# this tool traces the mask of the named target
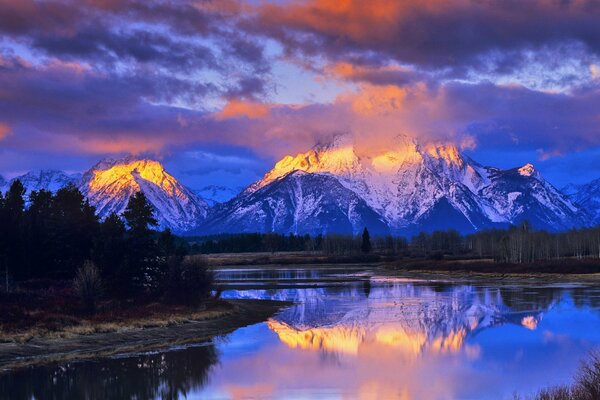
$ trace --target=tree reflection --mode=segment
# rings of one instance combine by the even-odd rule
[[[185,398],[191,392],[199,389],[207,383],[211,367],[218,362],[218,355],[213,344],[204,346],[154,354],[145,354],[132,357],[107,359],[99,361],[90,361],[30,368],[13,371],[0,375],[0,397],[14,399],[155,399],[174,399]]]

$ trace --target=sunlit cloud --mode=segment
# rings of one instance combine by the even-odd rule
[[[231,100],[222,108],[224,109],[215,115],[216,119],[220,120],[230,118],[246,117],[251,119],[267,117],[270,108],[267,105],[259,103],[236,100]]]
[[[0,124],[0,141],[7,137],[10,133],[10,128],[7,124],[1,123]]]
[[[339,134],[348,134],[364,149],[389,147],[399,133],[426,142],[451,141],[468,151],[503,151],[517,148],[547,161],[600,146],[600,112],[595,106],[600,100],[600,4],[589,1],[557,2],[547,0],[491,2],[464,0],[430,0],[422,2],[309,0],[289,2],[228,0],[203,2],[189,1],[174,2],[131,0],[43,1],[24,0],[0,2],[0,122],[0,136],[4,150],[24,153],[34,150],[73,157],[121,152],[175,154],[204,146],[221,145],[244,149],[258,158],[273,158],[304,151]]]

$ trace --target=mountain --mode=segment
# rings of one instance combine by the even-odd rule
[[[61,188],[70,184],[76,185],[81,177],[81,174],[68,174],[62,171],[56,170],[34,170],[22,175],[15,177],[8,182],[0,177],[0,191],[6,191],[12,182],[18,179],[23,185],[26,191],[26,195],[32,191],[47,190],[54,192]]]
[[[224,186],[216,185],[209,185],[195,191],[195,193],[205,200],[210,206],[213,206],[220,203],[223,203],[231,199],[241,192],[243,189],[242,187],[238,188],[233,188]]]
[[[390,232],[409,235],[424,231],[453,228],[465,233],[487,228],[507,226],[528,219],[536,227],[553,230],[558,230],[586,224],[585,216],[573,202],[550,184],[529,164],[519,168],[504,170],[483,166],[464,155],[454,145],[443,143],[422,145],[404,136],[398,136],[391,148],[376,154],[362,154],[347,136],[338,136],[331,143],[316,146],[308,152],[286,157],[279,161],[272,170],[233,199],[215,208],[201,228],[213,233],[220,226],[224,232],[241,231],[274,231],[284,233],[315,233],[318,229],[314,222],[335,216],[335,222],[323,227],[322,232],[357,233],[368,223],[381,232],[380,223],[384,223]],[[252,220],[250,227],[242,222]]]
[[[592,224],[596,225],[600,224],[600,178],[586,184],[580,185],[570,185],[564,188],[563,190],[570,198],[573,201],[579,206],[585,210],[590,214]]]
[[[441,290],[426,286],[402,283],[387,282],[381,286],[376,284],[365,294],[363,285],[338,288],[333,296],[328,288],[291,289],[284,291],[255,290],[229,291],[223,297],[292,301],[294,306],[287,308],[268,321],[267,325],[285,345],[294,348],[346,355],[366,354],[370,351],[377,353],[385,351],[400,359],[414,360],[425,354],[446,353],[455,353],[472,350],[469,339],[490,328],[507,324],[535,331],[547,311],[556,305],[553,298],[548,298],[539,302],[510,304],[491,289],[475,289],[468,285]]]
[[[174,231],[181,232],[193,229],[207,214],[208,206],[206,202],[180,183],[172,176],[166,172],[164,168],[159,162],[146,159],[136,159],[132,157],[128,157],[121,159],[106,159],[98,163],[83,175],[80,185],[81,192],[89,199],[91,204],[95,206],[100,217],[105,217],[112,213],[121,214],[126,208],[129,198],[135,193],[139,191],[143,192],[156,211],[155,215],[161,228],[169,228]]]
[[[224,205],[218,205],[210,212],[210,220],[202,226],[201,233],[221,233],[266,231],[283,232],[299,232],[314,235],[341,232],[358,232],[366,227],[375,234],[390,233],[384,219],[355,193],[345,187],[333,176],[306,173],[302,171],[293,171],[284,178],[242,196],[238,196]]]

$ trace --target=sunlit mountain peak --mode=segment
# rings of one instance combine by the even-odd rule
[[[529,163],[525,165],[518,169],[519,174],[522,176],[530,177],[535,175],[538,173],[537,172],[533,165]]]
[[[112,213],[121,214],[126,207],[130,197],[139,191],[144,193],[157,212],[155,213],[161,227],[168,227],[174,230],[181,231],[194,228],[206,215],[208,205],[194,193],[180,183],[166,171],[160,162],[150,159],[138,159],[132,156],[128,156],[120,159],[106,159],[101,161],[84,174],[80,190],[97,209],[98,214],[103,217]]]

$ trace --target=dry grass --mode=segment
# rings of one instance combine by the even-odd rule
[[[67,325],[56,330],[52,330],[36,327],[19,332],[5,332],[0,329],[0,342],[6,342],[25,343],[34,338],[66,338],[81,335],[88,335],[100,333],[124,332],[128,331],[154,327],[164,327],[188,323],[219,318],[233,313],[233,309],[227,309],[192,311],[180,314],[158,314],[150,317],[112,322],[99,322],[92,320],[80,320],[76,325]]]
[[[124,302],[106,300],[98,303],[97,313],[93,315],[87,313],[71,287],[58,282],[47,282],[45,289],[23,287],[17,292],[1,296],[0,303],[0,342],[25,343],[34,338],[58,338],[106,332],[118,332],[150,327],[162,327],[180,324],[190,321],[200,321],[224,316],[233,312],[233,306],[222,300],[208,299],[198,306],[176,305],[155,302],[146,298],[139,298]]]

